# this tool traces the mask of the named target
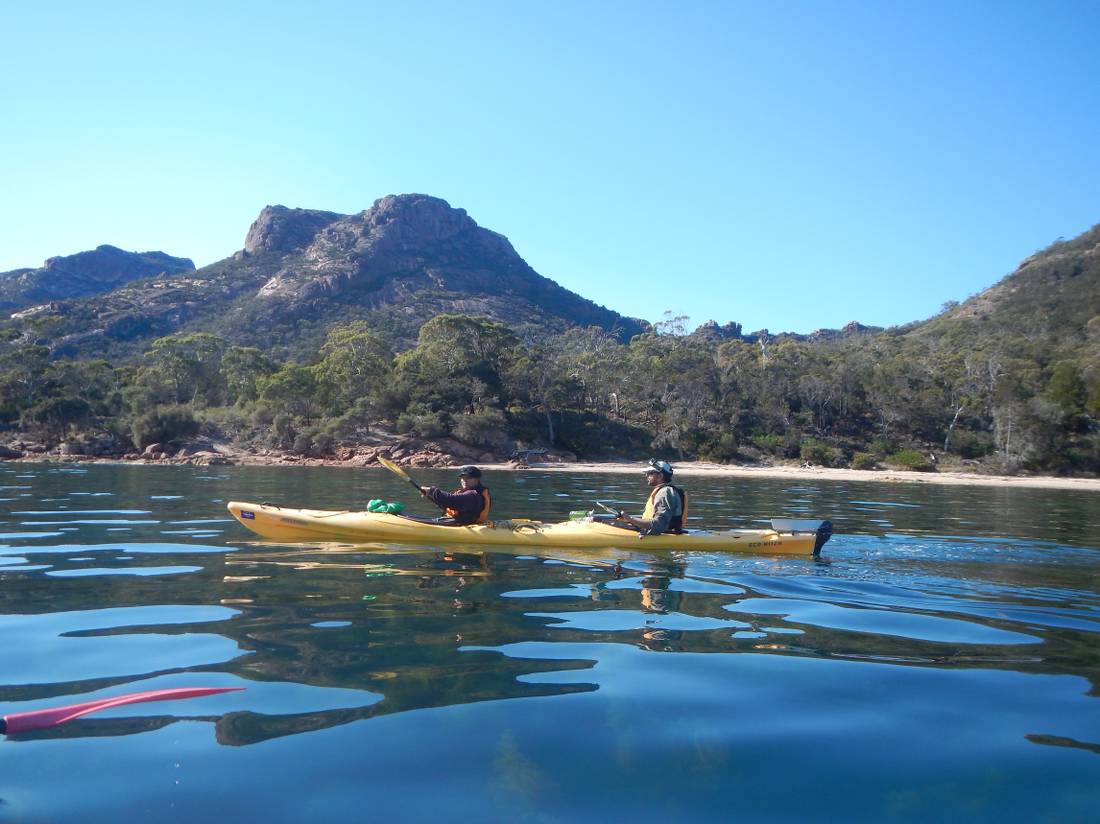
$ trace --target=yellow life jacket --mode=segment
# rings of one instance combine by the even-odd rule
[[[481,493],[482,503],[482,508],[475,521],[470,523],[484,523],[488,522],[488,516],[491,506],[491,497],[488,488],[481,487],[477,490]],[[445,510],[445,514],[452,518],[458,518],[458,514],[457,510],[449,508]],[[458,489],[454,494],[464,491],[463,489]]]
[[[668,529],[668,533],[679,534],[683,532],[683,526],[687,519],[688,502],[686,492],[681,488],[665,482],[653,488],[648,498],[642,515],[643,519],[650,520],[655,517],[655,499],[658,492],[666,486],[671,487],[680,499],[681,507],[681,514],[671,518]]]

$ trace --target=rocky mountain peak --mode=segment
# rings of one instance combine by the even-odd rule
[[[244,250],[253,255],[268,252],[287,253],[297,251],[309,245],[320,231],[332,223],[347,216],[333,212],[287,207],[280,205],[267,205],[250,227],[246,237]]]
[[[460,291],[484,288],[484,278],[507,272],[524,277],[538,278],[519,257],[505,237],[481,228],[463,209],[454,208],[440,198],[419,194],[384,196],[362,213],[337,219],[320,228],[303,252],[307,266],[288,265],[266,283],[258,295],[270,298],[306,299],[322,294],[331,295],[353,289],[377,291],[395,278],[425,278],[432,272],[452,271],[458,279],[451,284]]]
[[[384,196],[367,209],[352,215],[274,205],[266,206],[252,224],[243,249],[200,270],[195,277],[151,278],[168,269],[163,255],[138,285],[118,284],[114,292],[101,286],[84,294],[108,293],[71,313],[58,306],[54,353],[134,352],[146,341],[181,330],[202,329],[248,345],[310,346],[327,325],[353,319],[369,321],[398,348],[415,343],[420,325],[437,314],[456,313],[490,318],[534,338],[555,334],[571,326],[598,326],[626,339],[650,327],[644,321],[623,317],[568,290],[529,267],[504,236],[479,226],[464,210],[422,193]],[[73,295],[55,295],[40,282],[33,303],[23,294],[10,313]],[[7,283],[14,283],[32,269],[7,274]],[[112,247],[88,254],[128,255]],[[0,310],[4,309],[4,280],[0,275]],[[60,270],[65,261],[50,261],[51,270]]]
[[[190,259],[175,257],[159,251],[141,252],[129,252],[110,245],[100,245],[96,249],[65,256],[50,257],[39,269],[23,269],[0,274],[0,310],[9,311],[47,302],[105,293],[132,281],[164,274],[171,275],[195,271],[195,265]]]
[[[698,338],[715,342],[742,339],[742,324],[735,322],[730,322],[720,325],[715,320],[709,320],[695,329],[691,336]]]
[[[478,229],[477,225],[464,209],[452,207],[442,199],[421,194],[390,195],[376,200],[372,207],[360,214],[364,224],[374,233],[384,231],[395,236],[398,241],[411,243],[438,242],[452,238],[464,232]]]
[[[75,276],[87,281],[98,281],[111,286],[140,277],[152,276],[163,272],[176,273],[195,270],[195,265],[190,259],[174,257],[159,251],[143,252],[128,252],[111,245],[100,245],[94,250],[82,252],[67,256],[57,256],[47,259],[39,271],[54,276]]]

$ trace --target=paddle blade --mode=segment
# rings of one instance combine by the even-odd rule
[[[379,456],[378,460],[382,466],[400,477],[406,481],[412,482],[411,477],[400,467],[384,457]]]
[[[243,687],[229,688],[194,687],[156,690],[122,695],[67,706],[9,714],[0,719],[3,733],[10,734],[56,726],[90,713],[125,705],[144,702],[167,700],[176,700],[243,690]]]

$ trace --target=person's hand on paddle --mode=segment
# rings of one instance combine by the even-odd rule
[[[422,496],[428,498],[431,487],[429,486],[420,486],[419,489]]]

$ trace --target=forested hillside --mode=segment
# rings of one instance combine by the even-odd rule
[[[1096,474],[1100,466],[1100,226],[1070,242],[1060,242],[1029,259],[996,286],[921,323],[882,331],[854,326],[846,332],[808,337],[741,335],[739,327],[707,325],[689,334],[674,317],[624,340],[619,330],[580,323],[563,326],[558,334],[533,336],[493,318],[445,311],[420,323],[413,341],[366,310],[314,330],[315,348],[258,346],[260,336],[189,330],[152,339],[137,355],[112,361],[86,358],[62,338],[28,336],[27,325],[9,326],[0,361],[0,414],[14,453],[33,441],[53,450],[67,442],[66,451],[111,454],[202,434],[319,457],[381,430],[454,440],[503,457],[519,446],[557,447],[585,457],[660,455],[721,461],[793,460],[829,466],[931,468],[971,466],[977,470]],[[319,281],[268,271],[265,281],[301,301]]]

